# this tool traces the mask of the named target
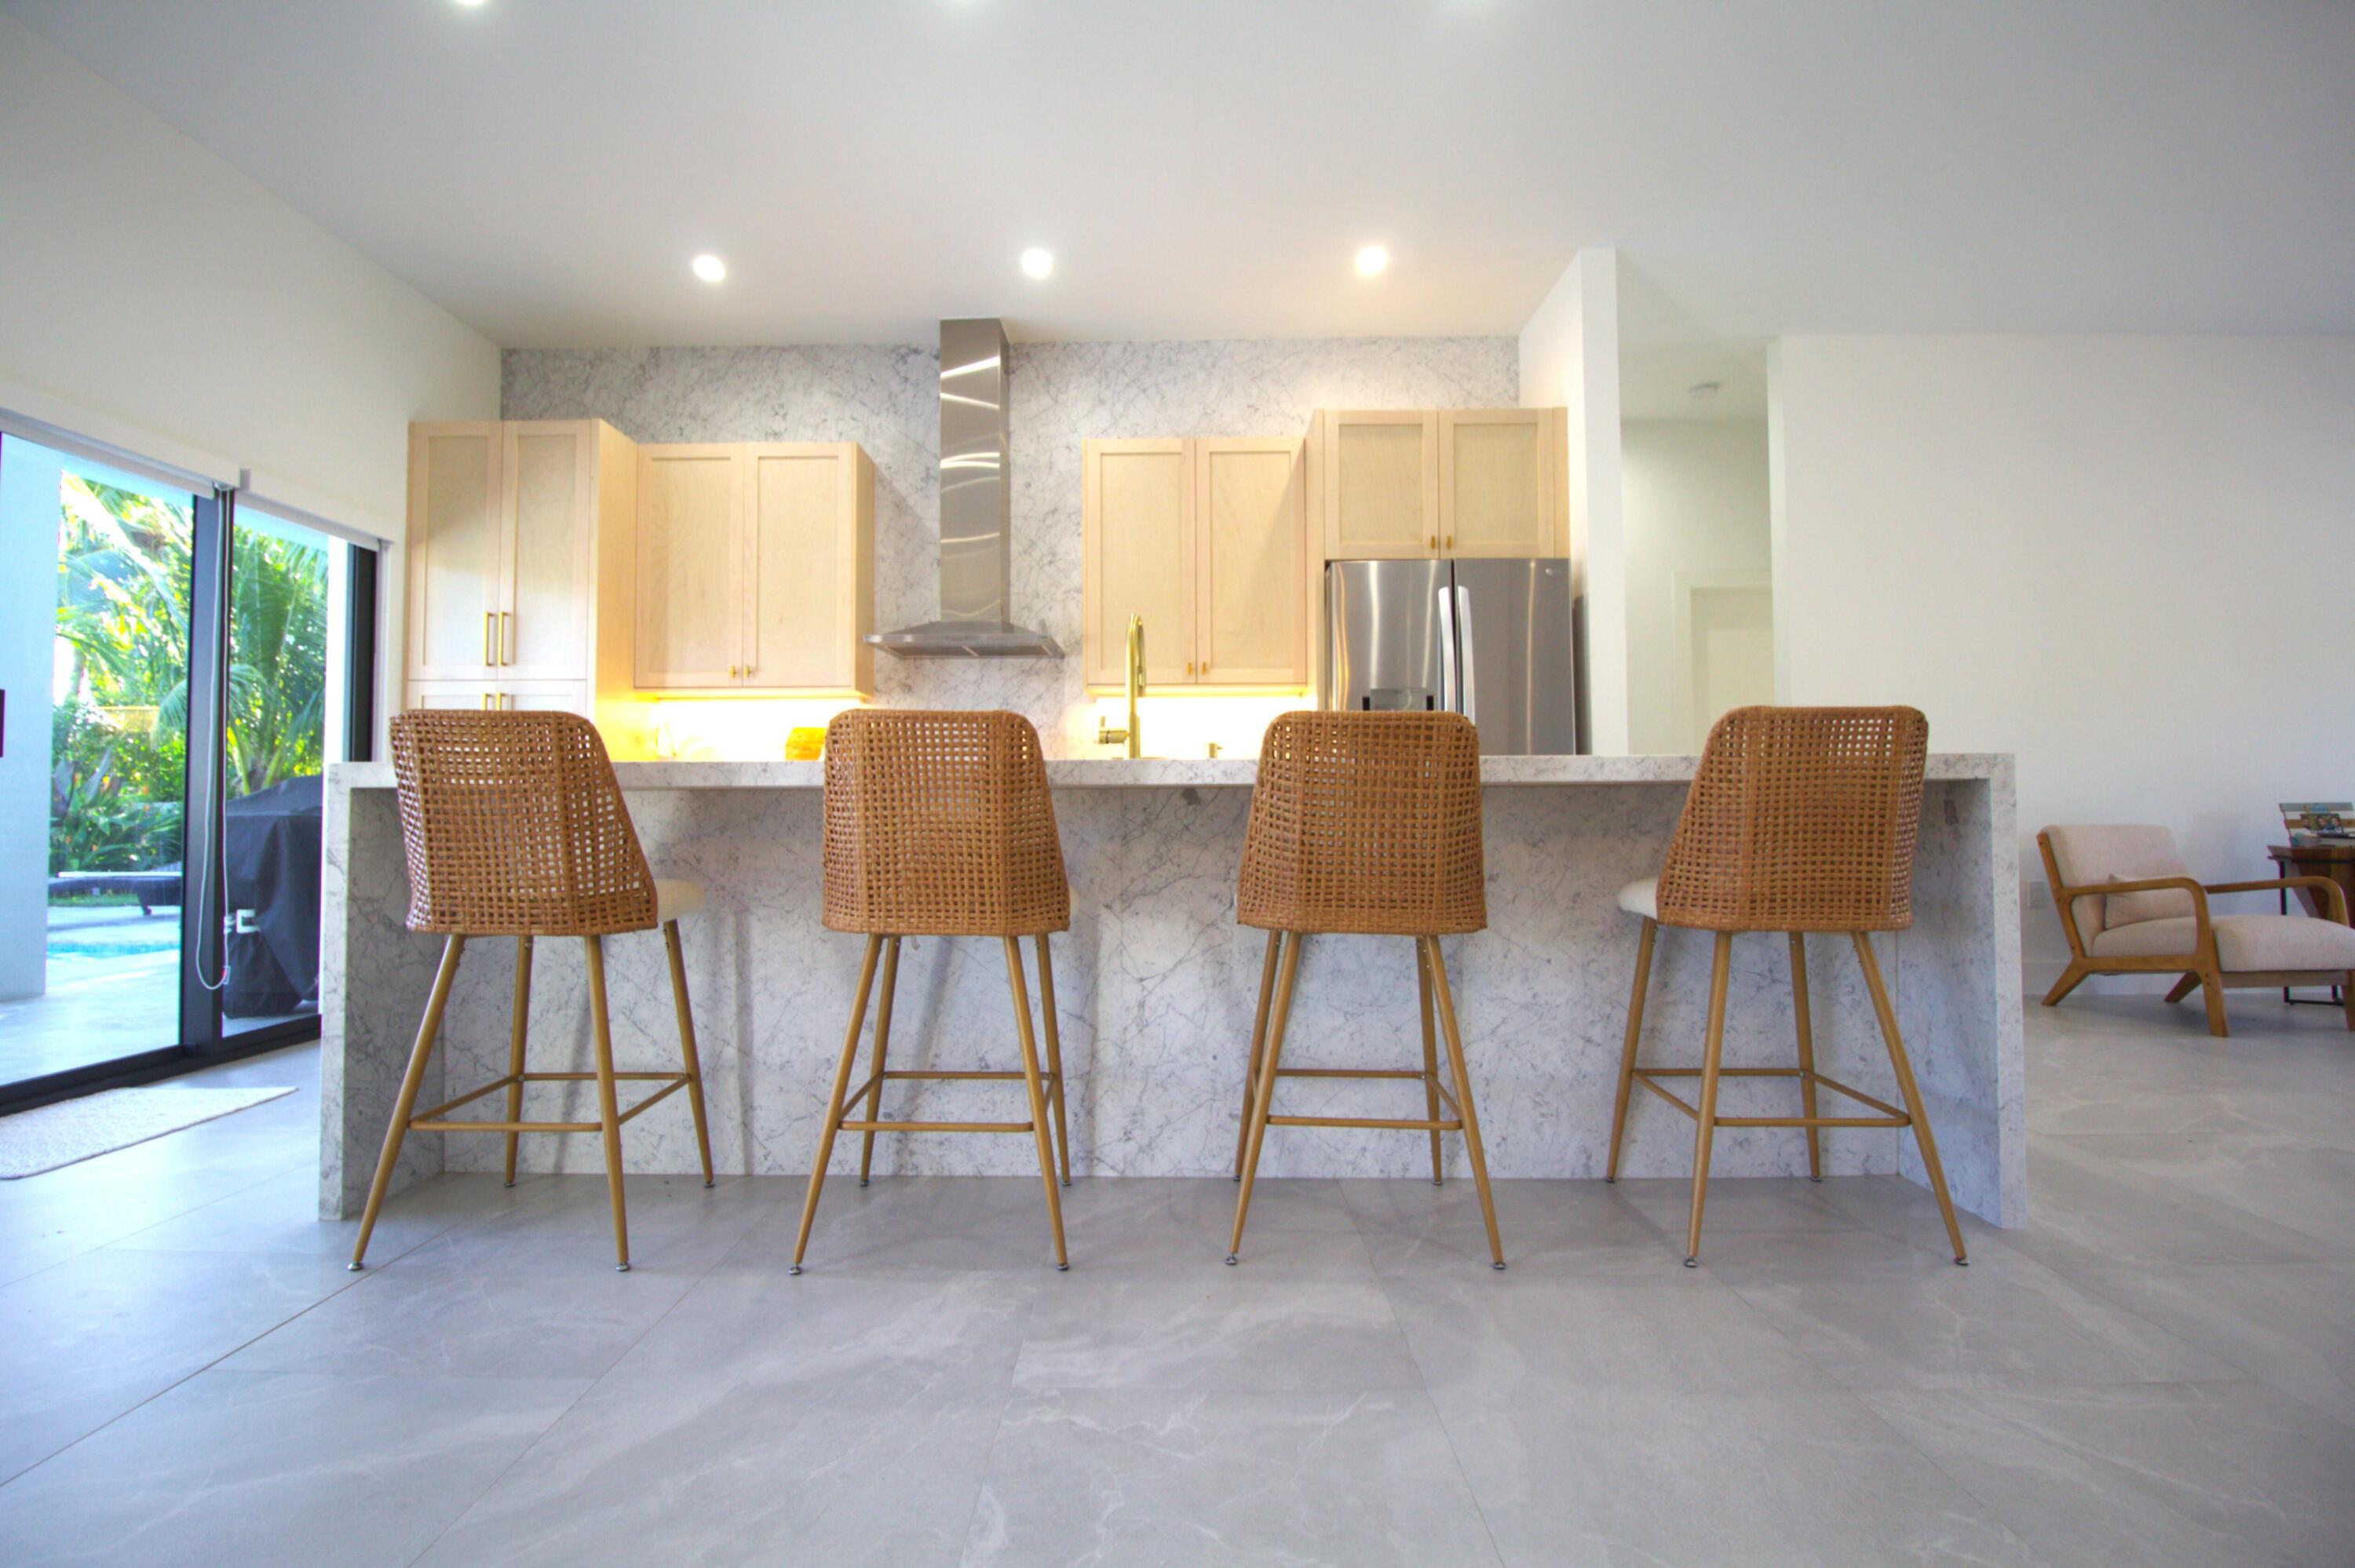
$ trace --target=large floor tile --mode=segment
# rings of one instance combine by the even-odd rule
[[[1524,1383],[1538,1381],[1561,1389],[1618,1386],[1657,1386],[1762,1393],[1828,1392],[1836,1385],[1764,1319],[1709,1274],[1678,1269],[1674,1278],[1654,1287],[1529,1279],[1418,1276],[1388,1277],[1383,1284],[1427,1387],[1456,1397],[1505,1398]]]
[[[2310,1239],[2318,1254],[2355,1260],[2355,1150],[2306,1144],[2284,1136],[2222,1138],[2191,1132],[2074,1136],[2062,1140],[2072,1149],[2160,1181],[2168,1186],[2243,1212]],[[2354,1095],[2340,1103],[2355,1104]]]
[[[1341,1563],[1427,1568],[1497,1563],[1488,1533],[1430,1402],[1419,1390],[1363,1393],[1100,1390],[1044,1392],[1018,1398],[1006,1411],[962,1559],[965,1564],[1117,1563],[1144,1565]]]
[[[837,1175],[825,1183],[805,1262],[807,1271],[845,1275],[911,1271],[1053,1271],[1055,1259],[1042,1183],[1033,1177],[879,1177],[862,1189],[854,1178]],[[805,1185],[794,1179],[779,1203],[714,1264],[722,1271],[783,1272],[792,1263]],[[1066,1217],[1067,1251],[1075,1259],[1082,1255],[1085,1241]]]
[[[222,1254],[109,1249],[85,1253],[0,1289],[0,1479],[22,1470],[346,1287],[353,1279],[335,1262]]]
[[[2355,1426],[2355,1265],[2212,1265],[2085,1270],[2075,1275],[2078,1284],[2232,1364],[2239,1370]]]
[[[2224,1378],[2237,1375],[2234,1368],[2008,1247],[1983,1246],[1969,1267],[1957,1266],[1946,1251],[1905,1247],[1877,1233],[1838,1233],[1783,1237],[1749,1235],[1729,1238],[1712,1254],[1711,1267],[1746,1306],[1779,1330],[1810,1360],[1847,1386],[1962,1387]]]
[[[583,1263],[577,1245],[518,1240],[491,1250],[428,1261],[421,1255],[362,1274],[353,1287],[255,1341],[225,1364],[239,1370],[450,1377],[593,1379],[605,1372],[687,1292],[697,1276],[639,1266],[624,1275],[612,1268],[610,1255]]]
[[[1015,1375],[1017,1386],[1030,1390],[1091,1388],[1355,1392],[1416,1387],[1420,1377],[1384,1293],[1369,1273],[1362,1278],[1336,1277],[1298,1270],[1254,1269],[1248,1262],[1231,1268],[1212,1262],[1092,1274],[1076,1269],[1040,1283]]]
[[[604,1560],[620,1548],[636,1561],[668,1563],[948,1563],[961,1551],[998,1423],[1031,1287],[1027,1283],[977,1273],[931,1278],[848,1279],[713,1274],[482,1498],[424,1560],[430,1563],[577,1563]]]
[[[1850,1563],[2036,1564],[2036,1555],[1973,1497],[1846,1392],[1751,1393],[1636,1384],[1578,1386],[1533,1378],[1505,1398],[1476,1398],[1435,1387],[1432,1394],[1506,1563],[1534,1568],[1586,1563],[1806,1568]]]
[[[187,1382],[0,1489],[0,1554],[16,1568],[51,1564],[247,1568],[262,1564],[406,1565],[580,1395],[586,1385],[579,1381],[378,1379],[210,1372]]]
[[[2314,1238],[2079,1149],[2066,1139],[2031,1134],[2029,1152],[2030,1191],[2028,1224],[1999,1234],[2001,1242],[2058,1268],[2222,1262],[2275,1263],[2318,1261],[2327,1251]]]
[[[1492,1184],[1508,1270],[1517,1277],[1620,1278],[1656,1282],[1681,1266],[1682,1253],[1626,1192],[1593,1181],[1512,1181]],[[1476,1186],[1467,1179],[1452,1179],[1439,1187],[1415,1181],[1352,1181],[1344,1187],[1377,1270],[1384,1274],[1459,1273],[1488,1267],[1491,1255]]]
[[[2355,1430],[2260,1383],[2233,1383],[1970,1392],[1881,1391],[1863,1396],[1900,1434],[1927,1453],[2051,1561],[2209,1568],[2239,1563],[2342,1565],[2355,1559]]]

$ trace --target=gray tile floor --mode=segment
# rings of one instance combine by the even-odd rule
[[[1701,1270],[1678,1266],[1681,1183],[1509,1183],[1499,1193],[1512,1271],[1488,1271],[1469,1184],[1266,1182],[1241,1268],[1221,1267],[1231,1182],[1082,1181],[1066,1198],[1074,1270],[1052,1273],[1035,1182],[914,1179],[832,1187],[806,1275],[786,1277],[796,1182],[633,1181],[634,1273],[612,1273],[603,1190],[594,1179],[442,1178],[390,1208],[367,1275],[344,1272],[349,1229],[311,1218],[317,1108],[307,1050],[232,1065],[216,1080],[303,1083],[305,1093],[0,1192],[0,1563],[2355,1563],[2355,1056],[2336,1012],[2237,995],[2233,1041],[2207,1040],[2194,1011],[2112,997],[2030,1019],[2031,1226],[2009,1234],[1970,1224],[1973,1267],[1953,1268],[1926,1195],[1895,1180],[1721,1182]]]

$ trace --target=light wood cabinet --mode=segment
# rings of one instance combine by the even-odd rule
[[[1321,410],[1311,422],[1310,443],[1317,470],[1323,555],[1329,559],[1567,556],[1566,412],[1556,408],[1465,410]]]
[[[725,445],[645,446],[639,449],[638,590],[634,652],[634,683],[645,690],[746,690],[811,694],[872,694],[873,651],[863,640],[873,628],[873,467],[855,443],[741,443]]]
[[[1083,662],[1086,685],[1106,691],[1124,683],[1124,631],[1132,613],[1145,618],[1147,684],[1158,688],[1304,688],[1311,679],[1307,648],[1309,546],[1302,442],[1290,439],[1208,438],[1092,440],[1083,449]]]
[[[1191,681],[1194,660],[1195,586],[1191,522],[1194,473],[1186,441],[1179,439],[1093,440],[1083,444],[1083,678],[1086,685],[1121,687],[1125,682],[1125,633],[1131,616],[1144,618],[1146,678],[1148,685],[1178,685]]]
[[[406,555],[405,705],[415,707],[557,707],[604,722],[599,708],[625,701],[635,482],[632,443],[602,420],[420,423],[411,427]]]

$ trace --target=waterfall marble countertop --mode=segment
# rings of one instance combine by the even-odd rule
[[[1107,757],[1049,758],[1046,767],[1050,787],[1061,789],[1172,788],[1249,788],[1255,782],[1257,759],[1248,757],[1177,758]],[[1699,760],[1691,756],[1504,756],[1481,758],[1484,786],[1671,783],[1689,781]],[[624,791],[725,789],[821,789],[823,763],[778,760],[634,760],[613,765]],[[2009,778],[2013,759],[2006,753],[1939,753],[1927,758],[1924,778],[1931,781]],[[395,784],[390,762],[330,764],[329,787],[348,789],[389,789]]]
[[[1052,939],[1074,1171],[1101,1176],[1220,1175],[1231,1162],[1265,935],[1236,924],[1233,892],[1257,759],[1067,758],[1046,762],[1072,896],[1071,927]],[[1658,869],[1697,762],[1692,757],[1499,757],[1482,759],[1487,928],[1446,941],[1492,1173],[1501,1177],[1598,1177],[1606,1146],[1637,935],[1615,892]],[[860,939],[825,929],[819,912],[822,763],[778,760],[620,762],[615,771],[655,873],[701,884],[708,902],[682,928],[719,1169],[764,1175],[805,1173],[859,968]],[[1875,936],[1957,1203],[2001,1225],[2026,1215],[2018,842],[2010,757],[1941,753],[1928,758],[1910,930]],[[326,791],[322,977],[322,1211],[354,1213],[368,1183],[435,969],[440,940],[405,929],[408,885],[389,764],[334,765]],[[1412,1065],[1420,1060],[1414,966],[1403,939],[1333,936],[1306,944],[1286,1059],[1305,1065]],[[1014,1045],[1002,952],[995,941],[907,938],[890,1043],[895,1065],[1006,1066]],[[502,938],[468,945],[424,1087],[428,1104],[506,1072],[516,943]],[[1896,1092],[1857,962],[1845,939],[1814,937],[1808,970],[1817,1063],[1826,1073],[1887,1098]],[[625,933],[602,942],[618,1065],[659,1071],[678,1061],[663,942]],[[1795,1035],[1785,941],[1764,936],[1736,942],[1725,1060],[1732,1066],[1789,1065]],[[1699,1063],[1711,947],[1707,932],[1664,931],[1656,951],[1643,1053],[1655,1065]],[[1375,1129],[1287,1128],[1269,1140],[1264,1175],[1428,1177],[1426,1140]],[[581,943],[548,938],[537,943],[530,1026],[534,1068],[586,1067],[589,1006]],[[1027,1174],[1035,1169],[1030,1140],[916,1133],[878,1139],[878,1173]],[[623,1131],[631,1172],[685,1172],[697,1167],[685,1097],[671,1097]],[[1639,1098],[1623,1168],[1629,1176],[1687,1176],[1691,1124]],[[1911,1139],[1886,1128],[1831,1128],[1823,1135],[1827,1172],[1922,1174]],[[1725,1128],[1711,1165],[1719,1176],[1805,1172],[1804,1139],[1796,1130]],[[1398,1116],[1398,1085],[1320,1079],[1285,1083],[1286,1111]],[[421,1134],[407,1139],[400,1179],[498,1167],[501,1139]],[[886,1118],[955,1119],[996,1104],[986,1086],[894,1084]],[[527,1169],[601,1171],[596,1138],[526,1137]],[[1787,1112],[1788,1082],[1729,1080],[1727,1114]],[[587,1085],[536,1086],[549,1114],[587,1119]],[[836,1157],[855,1169],[859,1139],[843,1139]]]

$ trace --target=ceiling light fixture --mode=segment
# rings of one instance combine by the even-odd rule
[[[695,276],[708,283],[718,283],[727,277],[727,268],[723,260],[714,254],[703,253],[694,257],[690,265]]]
[[[453,0],[453,3],[462,8],[479,8],[485,4],[485,0]]]
[[[1714,397],[1721,389],[1721,382],[1711,380],[1695,383],[1688,388],[1689,396],[1698,401],[1707,401]]]
[[[1051,275],[1054,266],[1054,259],[1051,253],[1042,248],[1033,247],[1023,251],[1019,259],[1019,265],[1026,275],[1035,280],[1043,280]]]
[[[1361,276],[1372,278],[1386,270],[1390,259],[1386,249],[1380,245],[1367,245],[1357,253],[1355,263],[1356,269]]]

